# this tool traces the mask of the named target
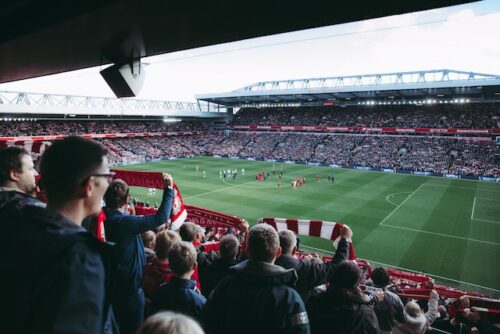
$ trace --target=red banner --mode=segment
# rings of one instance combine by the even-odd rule
[[[161,172],[148,172],[128,171],[124,170],[112,169],[112,172],[116,173],[115,179],[120,179],[126,182],[130,186],[138,186],[150,188],[160,189],[164,189],[163,182],[163,177]]]
[[[500,134],[500,129],[457,129],[449,128],[451,129],[441,128],[402,128],[386,127],[382,128],[378,127],[352,127],[354,126],[346,127],[314,126],[290,126],[268,125],[251,125],[249,126],[241,125],[229,126],[226,128],[244,130],[262,130],[285,131],[312,131],[335,132],[348,132],[393,133],[425,133],[448,134]]]
[[[243,223],[243,219],[215,211],[199,207],[188,205],[186,205],[188,214],[186,221],[190,221],[203,227],[231,228],[235,228],[240,230],[244,228]]]
[[[187,221],[192,222],[203,227],[226,228],[234,228],[239,230],[243,228],[243,219],[239,218],[215,211],[199,207],[187,205],[186,206],[188,214],[186,220]],[[155,208],[139,206],[135,206],[135,210],[137,215],[151,215],[156,213],[157,209]]]
[[[143,133],[124,133],[102,134],[83,134],[78,136],[89,139],[108,138],[117,138],[140,137],[159,137],[174,136],[185,135],[202,134],[202,131],[187,131],[182,132],[165,132]],[[24,141],[31,141],[35,142],[40,141],[50,141],[63,139],[69,135],[48,135],[46,136],[32,136],[10,137],[0,137],[0,142],[15,141],[23,140]]]

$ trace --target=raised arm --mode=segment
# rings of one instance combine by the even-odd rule
[[[120,224],[131,234],[138,234],[155,228],[167,222],[170,216],[172,210],[174,194],[173,184],[174,184],[172,176],[166,173],[163,173],[163,185],[164,187],[162,201],[155,215],[141,216],[122,216]]]

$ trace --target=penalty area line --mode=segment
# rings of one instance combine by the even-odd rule
[[[458,239],[468,241],[487,244],[496,246],[500,246],[500,243],[498,243],[487,241],[469,238],[452,235],[444,234],[440,233],[421,230],[403,227],[399,226],[389,225],[384,224],[383,227],[393,228],[411,231],[418,233],[422,233],[440,236],[445,237]]]

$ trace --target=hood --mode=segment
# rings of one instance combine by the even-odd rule
[[[293,286],[297,280],[297,275],[295,269],[284,269],[284,268],[270,263],[258,261],[246,260],[230,268],[230,272],[235,275],[254,281],[263,281],[277,285],[282,284]]]

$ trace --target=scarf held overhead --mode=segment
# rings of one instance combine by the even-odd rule
[[[290,219],[284,218],[260,218],[257,223],[266,223],[274,227],[278,232],[284,230],[292,230],[295,234],[322,238],[332,240],[336,249],[340,239],[341,230],[344,225],[340,223],[317,220]],[[353,260],[356,259],[353,243],[349,241],[349,260]]]
[[[163,173],[159,172],[149,172],[129,171],[112,169],[112,172],[116,173],[115,178],[123,180],[130,186],[135,186],[151,188],[162,189],[164,188],[163,183]],[[187,216],[187,211],[182,199],[181,194],[176,184],[174,182],[174,196],[172,212],[170,216],[171,224],[171,229],[178,230],[185,220]]]

